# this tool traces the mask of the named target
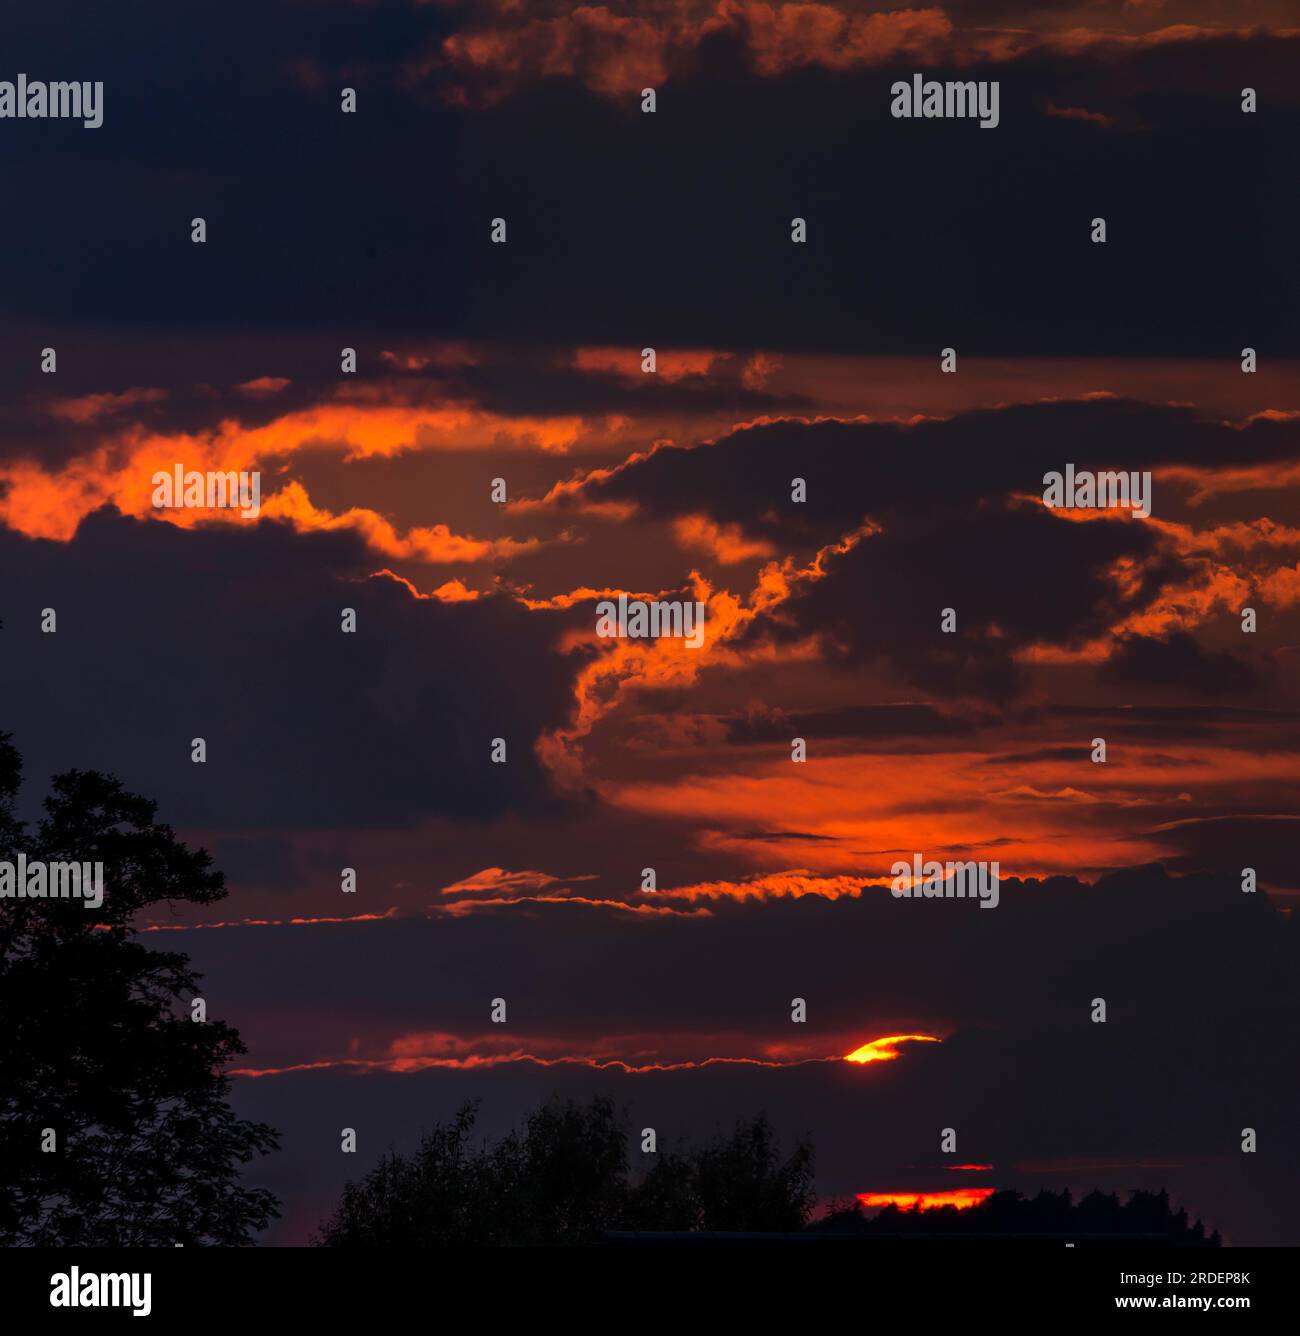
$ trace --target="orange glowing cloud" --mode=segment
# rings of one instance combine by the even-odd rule
[[[746,0],[721,0],[711,8],[674,7],[644,15],[618,15],[603,6],[584,5],[551,17],[531,17],[512,26],[482,26],[451,35],[443,44],[440,56],[410,66],[411,77],[419,78],[450,67],[456,81],[445,93],[453,101],[493,102],[521,83],[545,77],[574,77],[596,92],[611,96],[662,85],[674,71],[685,68],[702,39],[728,31],[745,43],[757,73],[771,77],[812,64],[843,70],[876,65],[904,56],[938,58],[953,26],[938,8],[853,15],[826,3],[767,4]]]
[[[234,510],[156,510],[152,502],[154,473],[171,473],[179,463],[188,472],[271,470],[301,451],[334,451],[348,461],[422,451],[471,451],[495,448],[564,453],[582,437],[586,427],[581,417],[508,417],[465,405],[445,403],[432,408],[389,403],[391,386],[346,387],[333,401],[285,414],[262,426],[248,427],[231,418],[201,433],[155,434],[138,425],[115,434],[53,471],[21,459],[0,466],[0,521],[24,535],[68,541],[86,514],[110,502],[126,515],[163,517],[180,525],[231,518]],[[263,511],[289,518],[308,527],[330,527],[336,518],[311,506],[301,485],[292,483],[268,498],[269,482],[263,488]],[[125,396],[93,396],[63,403],[58,411],[77,420],[90,420],[121,407]],[[415,531],[402,555],[451,551],[444,525]],[[403,546],[372,512],[357,508],[342,524],[367,530],[381,540],[381,549]],[[131,391],[138,398],[155,392]]]
[[[801,66],[821,65],[840,70],[878,65],[905,55],[919,56],[937,51],[952,34],[953,26],[941,8],[907,9],[863,14],[848,13],[832,5],[787,3],[776,5],[763,3],[742,3],[719,6],[719,16],[737,17],[746,29],[757,73],[774,77]]]
[[[446,916],[457,917],[491,908],[510,908],[531,905],[559,905],[591,907],[644,916],[709,917],[708,909],[681,910],[670,905],[652,903],[639,896],[636,901],[578,895],[568,889],[568,883],[598,880],[595,874],[583,874],[562,878],[539,871],[523,870],[512,872],[499,867],[490,867],[442,888],[440,893],[446,900],[437,906],[437,913]]]
[[[702,645],[692,649],[681,636],[652,639],[613,637],[598,643],[609,647],[578,672],[575,681],[575,707],[569,725],[539,739],[535,751],[561,785],[578,785],[583,778],[579,744],[628,691],[685,687],[694,684],[703,668],[736,661],[721,650],[721,645],[758,614],[759,602],[758,591],[748,607],[730,591],[716,591],[696,570],[691,572],[688,597],[705,604]]]
[[[135,387],[119,393],[107,393],[91,394],[72,399],[56,400],[48,406],[48,412],[55,417],[80,424],[85,424],[141,404],[158,402],[166,398],[166,391],[158,388],[145,388]]]
[[[381,350],[380,357],[384,363],[400,371],[417,372],[432,368],[436,370],[445,370],[479,365],[482,359],[478,350],[462,342],[454,341],[439,341],[420,348],[400,352]]]
[[[402,536],[387,519],[370,509],[355,507],[337,515],[314,505],[303,485],[291,481],[261,504],[262,513],[268,517],[288,520],[301,532],[349,529],[359,532],[374,551],[388,557],[420,561],[432,564],[472,563],[495,559],[507,559],[536,550],[542,545],[538,539],[515,540],[507,538],[482,540],[455,534],[446,524],[412,527]],[[460,601],[475,597],[471,591],[443,586],[450,593],[443,601]],[[210,512],[167,512],[203,518]]]
[[[1189,739],[1180,743],[1176,770],[1163,763],[1167,745],[1131,740],[1105,773],[1080,774],[1088,737],[1060,736],[1032,727],[1021,736],[1001,732],[995,741],[919,750],[914,738],[861,751],[853,738],[819,743],[815,764],[791,765],[788,743],[697,749],[694,772],[676,773],[672,779],[587,775],[588,783],[615,807],[694,823],[700,848],[742,860],[753,870],[812,878],[849,877],[858,888],[883,884],[900,849],[922,851],[936,860],[998,858],[1001,877],[1090,876],[1112,868],[1160,861],[1179,852],[1153,825],[1153,812],[1164,808],[1172,818],[1232,784],[1250,790],[1293,783],[1293,757],[1266,747],[1243,749],[1239,737]],[[785,888],[758,879],[718,884],[718,892],[759,897]],[[854,888],[809,883],[799,889],[814,893],[854,894]],[[1120,723],[1142,717],[1117,706]],[[707,884],[693,893],[708,896]]]
[[[586,897],[569,894],[531,896],[519,895],[453,901],[440,908],[439,913],[448,917],[461,917],[489,908],[513,908],[531,905],[550,905],[587,907],[646,917],[677,917],[688,918],[711,917],[711,911],[704,907],[688,910],[675,909],[671,906],[646,903],[632,903],[624,900]]]
[[[0,499],[0,522],[30,537],[70,541],[85,515],[111,501],[123,514],[154,518],[186,529],[202,523],[246,524],[247,520],[237,508],[192,508],[156,509],[152,503],[152,478],[155,470],[171,474],[175,462],[162,463],[161,455],[129,466],[113,465],[105,449],[72,461],[55,475],[24,461],[0,468],[0,483],[9,489]],[[484,540],[456,534],[445,524],[411,527],[403,534],[376,510],[355,506],[338,515],[315,505],[302,484],[292,480],[260,502],[260,515],[290,522],[299,532],[349,530],[359,533],[373,551],[385,557],[439,564],[506,560],[540,549],[541,540],[503,538]],[[186,469],[230,471],[256,462],[186,458],[178,449],[172,457]],[[445,585],[447,601],[474,597],[473,592]],[[563,535],[547,542],[565,542]]]
[[[582,874],[566,878],[561,878],[540,871],[522,870],[513,872],[494,866],[483,869],[468,877],[443,887],[441,894],[448,896],[460,895],[499,894],[518,891],[529,893],[568,882],[594,880],[596,874]]]
[[[246,919],[227,921],[184,923],[163,923],[156,921],[148,921],[135,930],[141,932],[191,931],[230,928],[261,927],[312,926],[379,922],[399,916],[399,911],[394,907],[383,913],[371,913],[349,916],[296,917],[281,919]]]
[[[596,907],[643,915],[693,917],[710,915],[707,909],[684,911],[671,906],[651,903],[639,896],[635,902],[611,898],[597,898],[574,894],[568,887],[572,883],[598,880],[597,874],[580,874],[562,878],[536,870],[511,871],[493,865],[442,888],[440,894],[445,900],[436,907],[442,915],[462,916],[482,909],[545,904]]]
[[[1196,507],[1212,497],[1225,494],[1252,491],[1272,491],[1300,484],[1300,462],[1271,460],[1266,462],[1229,467],[1221,465],[1212,466],[1170,465],[1153,470],[1155,481],[1180,483],[1189,489],[1189,504]]]
[[[1287,608],[1295,606],[1300,602],[1300,563],[1293,567],[1280,567],[1260,582],[1260,590],[1266,601],[1279,608]]]
[[[925,851],[936,859],[997,857],[1003,877],[1090,876],[1112,869],[1177,857],[1181,845],[1172,832],[1189,811],[1235,789],[1243,804],[1261,802],[1260,795],[1287,792],[1294,786],[1294,758],[1270,744],[1265,722],[1251,731],[1259,745],[1243,746],[1240,720],[1233,727],[1178,742],[1176,766],[1170,764],[1168,740],[1128,738],[1107,775],[1081,776],[1072,750],[1079,740],[1036,730],[1018,738],[1002,732],[990,746],[940,752],[877,748],[855,756],[827,742],[813,768],[790,765],[783,746],[725,750],[696,760],[708,773],[678,775],[672,787],[640,779],[601,784],[609,800],[631,810],[686,816],[705,827],[697,837],[700,846],[759,868],[803,866],[810,876],[849,875],[868,888],[887,872],[898,848]],[[1116,707],[1120,730],[1141,729],[1143,713]]]
[[[802,869],[792,869],[784,872],[756,876],[739,882],[721,880],[660,889],[657,895],[668,898],[691,900],[711,900],[760,901],[783,898],[796,899],[810,895],[832,900],[860,895],[864,886],[870,884],[870,879],[850,876],[819,876]],[[887,878],[879,878],[879,884],[887,884]]]
[[[453,579],[445,582],[427,594],[422,594],[409,579],[397,574],[386,567],[372,573],[370,578],[375,580],[386,579],[403,586],[412,598],[419,600],[433,600],[445,603],[451,603],[475,601],[485,596],[483,591],[468,588],[461,579]]]
[[[481,592],[468,588],[459,578],[444,583],[433,591],[433,597],[445,603],[476,601],[481,596]]]
[[[921,1193],[892,1193],[870,1192],[856,1194],[856,1199],[865,1208],[881,1208],[892,1205],[902,1209],[934,1209],[950,1205],[962,1211],[978,1205],[994,1193],[994,1188],[983,1187]]]
[[[581,743],[607,714],[634,692],[692,686],[705,668],[736,668],[754,659],[754,652],[741,653],[726,645],[755,620],[785,600],[800,580],[821,578],[821,551],[810,566],[797,570],[789,558],[763,566],[748,596],[716,588],[697,571],[690,572],[688,596],[704,604],[703,645],[691,649],[682,638],[637,639],[614,637],[597,643],[608,648],[578,672],[574,684],[575,706],[569,725],[541,738],[535,751],[561,786],[576,786],[582,782]],[[797,645],[779,651],[766,647],[756,653],[769,659],[807,657],[811,648]],[[858,539],[854,533],[832,549],[841,552]],[[659,598],[680,598],[682,594],[670,591]]]
[[[872,12],[859,6],[811,2],[770,3],[765,0],[644,0],[615,12],[607,5],[558,6],[499,0],[481,5],[468,26],[446,38],[438,49],[408,64],[405,75],[414,82],[437,76],[444,98],[459,105],[489,104],[542,79],[570,78],[607,97],[634,94],[692,71],[702,42],[727,36],[744,51],[755,74],[775,78],[809,66],[849,72],[904,60],[927,67],[1013,60],[1038,51],[1111,60],[1156,47],[1267,31],[1265,27],[1235,30],[1178,23],[1152,29],[1158,6],[1134,3],[1123,5],[1123,30],[1079,25],[1074,10],[1024,7],[1016,27],[953,23],[942,7],[908,8]],[[1276,35],[1290,35],[1295,29],[1274,27]]]
[[[1080,107],[1058,106],[1049,99],[1045,104],[1044,111],[1050,117],[1094,124],[1100,128],[1112,128],[1116,123],[1114,118],[1104,113],[1092,111]]]
[[[723,564],[731,564],[774,555],[775,549],[771,543],[763,539],[747,540],[737,523],[718,525],[703,515],[687,515],[674,520],[674,532],[679,545],[685,550],[705,553]]]
[[[284,389],[291,383],[289,379],[282,377],[262,376],[240,383],[235,387],[238,392],[246,396],[255,397],[273,395]]]

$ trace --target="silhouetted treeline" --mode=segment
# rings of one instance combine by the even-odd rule
[[[1069,1190],[1056,1193],[1044,1190],[1030,1199],[1013,1190],[996,1192],[977,1205],[962,1209],[949,1205],[925,1209],[888,1206],[869,1217],[858,1202],[834,1205],[826,1217],[810,1226],[810,1230],[830,1234],[857,1234],[886,1236],[919,1235],[996,1235],[1155,1236],[1176,1246],[1221,1246],[1218,1230],[1207,1238],[1202,1221],[1190,1222],[1186,1210],[1172,1211],[1168,1192],[1133,1191],[1123,1204],[1117,1195],[1094,1191],[1075,1202]]]
[[[524,1127],[491,1144],[471,1145],[477,1105],[465,1105],[451,1123],[435,1126],[412,1154],[389,1153],[359,1182],[347,1184],[335,1214],[322,1225],[317,1243],[324,1246],[385,1246],[577,1244],[597,1242],[605,1231],[794,1231],[802,1228],[813,1205],[811,1148],[801,1142],[785,1157],[765,1116],[741,1120],[732,1131],[696,1148],[658,1148],[648,1170],[633,1169],[629,1161],[629,1128],[611,1100],[597,1096],[586,1104],[553,1100],[530,1115]]]
[[[900,1208],[892,1205],[869,1217],[858,1202],[833,1203],[828,1216],[808,1224],[814,1202],[811,1146],[801,1141],[785,1156],[765,1115],[740,1120],[732,1131],[694,1147],[659,1147],[653,1156],[628,1154],[638,1141],[611,1100],[597,1096],[585,1104],[554,1099],[497,1142],[473,1141],[477,1105],[465,1105],[451,1122],[433,1127],[409,1155],[390,1151],[361,1181],[347,1183],[338,1206],[313,1242],[322,1247],[408,1247],[467,1244],[494,1246],[595,1243],[608,1234],[790,1234],[801,1232],[829,1239],[858,1235],[884,1238],[911,1235],[983,1237],[1041,1236],[1146,1238],[1183,1246],[1220,1246],[1220,1236],[1171,1206],[1167,1192],[1133,1191],[1126,1201],[1096,1190],[1076,1202],[1069,1191],[1025,1197],[1015,1191],[997,1192],[975,1207]],[[650,1168],[634,1168],[630,1159],[641,1158]]]

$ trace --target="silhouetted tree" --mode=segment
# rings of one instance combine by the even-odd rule
[[[627,1133],[611,1099],[596,1096],[586,1105],[553,1099],[528,1117],[524,1135],[512,1132],[494,1149],[491,1159],[499,1194],[495,1208],[503,1214],[502,1226],[509,1231],[509,1242],[568,1244],[592,1242],[604,1230],[616,1227],[625,1214],[627,1192]]]
[[[134,939],[130,925],[137,910],[162,901],[212,903],[227,893],[206,852],[188,850],[155,816],[156,804],[124,791],[116,780],[91,771],[56,776],[37,829],[29,832],[14,814],[22,761],[7,735],[0,733],[0,859],[104,863],[104,904],[92,910],[79,899],[0,898],[0,1245],[156,1246],[247,1243],[277,1212],[273,1194],[240,1183],[242,1165],[276,1147],[276,1133],[267,1125],[238,1120],[226,1102],[228,1060],[245,1051],[235,1031],[219,1021],[193,1022],[186,999],[197,993],[198,979],[184,955],[150,950]],[[54,1150],[42,1150],[47,1128],[54,1132]]]
[[[468,1146],[477,1106],[464,1106],[452,1123],[436,1126],[409,1156],[390,1151],[361,1181],[347,1184],[336,1212],[322,1225],[317,1243],[326,1246],[433,1246],[447,1244],[584,1244],[615,1230],[798,1230],[813,1204],[810,1147],[801,1143],[786,1160],[765,1117],[742,1120],[731,1134],[720,1135],[700,1149],[663,1149],[648,1172],[631,1173],[627,1158],[628,1126],[609,1099],[597,1096],[586,1104],[554,1099],[529,1116],[522,1132],[511,1132],[494,1145]]]
[[[702,1215],[702,1227],[709,1230],[770,1231],[794,1231],[802,1228],[814,1201],[811,1146],[803,1143],[783,1162],[774,1130],[764,1116],[740,1122],[730,1136],[718,1138],[700,1152],[695,1173]]]
[[[787,1159],[783,1159],[776,1133],[764,1115],[740,1119],[730,1133],[719,1133],[701,1148],[661,1151],[630,1199],[626,1227],[646,1231],[791,1232],[802,1228],[814,1204],[811,1145],[800,1141]]]
[[[681,1232],[701,1229],[702,1211],[697,1191],[695,1158],[689,1153],[666,1147],[657,1151],[652,1167],[644,1174],[629,1206],[627,1226],[636,1230]]]
[[[414,1155],[386,1154],[360,1182],[347,1182],[335,1216],[325,1228],[325,1241],[335,1246],[426,1246],[455,1239],[476,1243],[493,1242],[489,1230],[491,1223],[482,1213],[482,1198],[492,1187],[485,1157],[470,1150],[467,1143],[475,1120],[474,1105],[460,1109],[452,1123],[440,1125],[424,1135]]]

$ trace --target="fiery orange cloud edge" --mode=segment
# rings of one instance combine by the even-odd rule
[[[745,669],[767,660],[796,662],[817,657],[815,642],[737,648],[750,625],[825,576],[827,560],[872,537],[876,526],[866,525],[818,551],[805,566],[787,557],[762,564],[748,592],[723,588],[692,570],[688,587],[708,607],[705,644],[695,651],[673,641],[596,641],[594,636],[573,632],[559,648],[593,652],[575,671],[570,719],[538,740],[537,753],[559,786],[597,787],[609,802],[671,816],[705,813],[718,829],[707,837],[725,846],[727,819],[768,810],[779,791],[782,811],[802,812],[801,796],[816,799],[804,825],[833,841],[820,847],[821,873],[845,872],[844,848],[897,846],[896,832],[880,828],[885,816],[897,825],[899,812],[828,814],[824,781],[828,764],[860,770],[868,760],[822,757],[815,786],[763,764],[740,777],[680,776],[670,791],[647,782],[603,784],[589,772],[583,745],[600,723],[641,692],[693,687],[706,669]],[[1278,565],[1277,552],[1296,546],[1297,530],[1264,518],[1196,531],[1186,523],[1151,521],[1163,544],[1184,559],[1188,579],[1162,591],[1155,602],[1084,646],[1027,645],[1016,656],[1029,664],[1062,665],[1106,660],[1121,634],[1156,635],[1192,627],[1252,599],[1283,609],[1300,603],[1300,565]],[[107,499],[148,510],[148,495],[121,494],[122,476],[148,458],[131,455],[130,466],[108,447],[73,460],[57,475],[21,463],[0,471],[9,488],[0,500],[0,519],[35,535],[68,539],[80,515]],[[441,561],[504,560],[538,546],[537,539],[479,541],[460,537],[443,524],[410,529],[404,536],[375,512],[357,506],[338,516],[316,509],[299,483],[290,481],[264,505],[264,513],[303,530],[354,527],[381,554]],[[1016,808],[1020,844],[1014,870],[1025,877],[1069,870],[1052,805],[1161,803],[1160,776],[1102,794],[1083,792],[1062,766],[1053,775],[1040,766],[983,799]],[[349,403],[342,426],[316,410],[289,415],[250,435],[225,422],[214,437],[221,466],[243,467],[277,451],[290,454],[328,428],[342,430],[339,446],[358,457],[402,451],[420,437],[415,410],[378,406],[379,436],[368,437],[366,409]],[[680,546],[706,548],[722,563],[763,555],[740,531],[687,517],[675,525]],[[1261,782],[1282,777],[1221,748],[1198,748],[1175,796],[1181,803],[1216,766]],[[1108,865],[1157,861],[1166,853],[1160,838],[1134,834],[1109,850]],[[405,577],[386,570],[375,575],[401,583],[413,597],[457,603],[483,596],[457,578],[422,596]],[[500,592],[532,609],[570,607],[589,598],[622,592],[584,588],[542,600],[504,588]],[[807,850],[770,844],[761,852],[767,866],[790,871]],[[979,843],[988,825],[972,817],[968,829],[946,829],[943,845]],[[166,451],[199,438],[147,437],[134,428],[122,439]],[[646,915],[680,912],[661,904],[606,901],[591,901]],[[1122,588],[1143,578],[1133,563],[1119,562],[1112,576]],[[932,848],[935,834],[918,829],[910,847]],[[1257,553],[1257,570],[1241,567],[1241,552]],[[194,524],[195,512],[176,512],[168,521]],[[860,789],[863,774],[844,772],[849,789]],[[470,913],[469,907],[446,904],[444,913]],[[1215,484],[1203,473],[1196,484],[1204,491]],[[1085,522],[1063,511],[1061,523]],[[24,491],[15,469],[35,488]],[[736,811],[735,798],[744,793],[744,811]],[[692,368],[717,354],[700,353]],[[481,903],[503,903],[523,897],[509,896]],[[750,887],[723,894],[753,895]],[[703,887],[695,899],[715,898]],[[1231,487],[1247,484],[1234,474]],[[603,349],[590,354],[599,365]]]
[[[630,1035],[595,1041],[586,1054],[568,1051],[572,1041],[538,1036],[525,1040],[488,1035],[470,1037],[440,1032],[408,1034],[390,1042],[382,1056],[327,1057],[283,1066],[234,1068],[229,1075],[258,1078],[318,1070],[407,1074],[433,1069],[474,1070],[518,1063],[547,1067],[581,1066],[596,1070],[620,1071],[629,1075],[696,1070],[729,1066],[784,1068],[839,1062],[861,1064],[899,1059],[899,1045],[917,1042],[941,1043],[937,1036],[918,1034],[888,1036],[866,1043],[844,1056],[813,1051],[816,1041],[793,1042],[779,1041],[760,1045],[759,1054],[673,1058],[662,1055],[663,1036]],[[729,1042],[724,1036],[678,1036],[678,1044],[695,1047]],[[733,1036],[730,1043],[745,1043],[745,1036]],[[624,1057],[610,1051],[621,1048]],[[361,1041],[353,1040],[354,1051]]]
[[[584,482],[610,475],[653,452],[640,448],[632,420],[622,415],[517,416],[499,413],[443,390],[428,404],[406,383],[384,379],[340,387],[333,395],[251,427],[231,416],[206,429],[185,433],[157,431],[121,416],[164,397],[162,390],[141,388],[49,402],[49,415],[80,423],[103,421],[96,444],[53,471],[22,457],[0,464],[0,522],[28,536],[68,541],[85,515],[109,502],[126,515],[158,518],[185,528],[202,523],[243,523],[234,512],[180,509],[160,512],[152,507],[152,475],[176,467],[206,472],[260,469],[284,478],[278,491],[266,489],[261,513],[305,531],[349,528],[359,532],[377,556],[436,564],[501,562],[534,552],[542,543],[537,537],[482,539],[455,533],[445,521],[401,531],[377,509],[360,504],[338,514],[315,504],[301,481],[285,475],[289,462],[300,453],[332,451],[348,462],[426,452],[472,452],[499,448],[561,455],[577,447],[620,453],[624,463],[557,484],[542,500],[515,498],[511,509],[519,514],[577,501]],[[700,349],[662,350],[658,376],[634,374],[637,354],[623,349],[577,347],[570,352],[570,364],[589,374],[614,373],[634,384],[693,376],[712,380],[740,377],[767,376],[784,367],[783,389],[825,404],[815,416],[766,416],[746,421],[701,419],[697,441],[707,446],[717,431],[734,431],[761,421],[942,420],[956,411],[1044,401],[1014,368],[993,360],[984,367],[968,363],[960,398],[912,365],[916,388],[941,396],[941,410],[900,419],[861,399],[864,391],[845,375],[844,358],[814,358]],[[674,537],[682,551],[702,551],[724,565],[772,554],[770,544],[700,514],[677,518]],[[1195,488],[1197,501],[1217,492],[1278,484],[1276,465],[1234,471],[1169,467],[1160,475]],[[1114,391],[1094,388],[1116,372],[1108,364],[1082,372],[1073,367],[1048,398],[1059,398],[1062,384],[1076,397],[1113,397]],[[278,385],[283,378],[264,375],[235,389]],[[1247,415],[1289,417],[1296,413],[1283,407]],[[588,501],[584,508],[596,515],[610,506]],[[1167,379],[1170,368],[1157,362],[1153,370]]]
[[[0,520],[31,536],[70,540],[82,515],[109,500],[129,514],[153,514],[143,481],[153,466],[180,454],[188,465],[239,468],[325,438],[336,440],[351,458],[393,454],[413,447],[446,448],[449,437],[476,430],[464,412],[453,407],[436,409],[437,429],[425,410],[337,403],[295,413],[245,433],[230,421],[208,436],[157,437],[134,429],[53,474],[22,461],[0,468]],[[764,647],[739,653],[730,647],[752,622],[824,575],[824,560],[871,536],[870,524],[822,549],[805,568],[787,558],[763,565],[748,595],[715,588],[693,570],[690,583],[708,611],[706,643],[696,652],[673,642],[616,641],[603,647],[576,673],[571,721],[538,740],[538,755],[562,787],[585,784],[582,742],[631,692],[693,685],[703,668],[734,668],[778,652]],[[1199,535],[1185,525],[1156,524],[1166,542],[1181,554],[1196,558],[1188,580],[1106,634],[1082,646],[1027,645],[1016,656],[1030,665],[1104,661],[1121,633],[1159,634],[1196,625],[1217,610],[1256,596],[1283,608],[1300,601],[1300,564],[1257,572],[1250,581],[1216,558],[1223,541],[1251,547],[1290,545],[1295,533],[1264,518],[1255,526],[1240,524]],[[355,506],[339,516],[314,506],[302,484],[292,479],[263,503],[263,514],[304,531],[353,529],[381,556],[437,563],[497,562],[535,551],[544,544],[536,538],[479,540],[455,534],[447,524],[411,527],[404,535],[375,510]],[[683,516],[673,526],[679,548],[702,550],[723,565],[772,555],[771,544],[748,540],[737,526],[717,526],[703,516]],[[412,595],[447,602],[471,601],[483,595],[456,578],[421,596],[406,578],[386,570],[377,573],[404,585]],[[598,591],[586,589],[544,600],[502,590],[530,608],[569,606]],[[212,518],[203,511],[166,512],[166,521],[186,526]],[[683,354],[683,367],[695,372],[712,364],[718,353]],[[791,660],[816,654],[811,642],[778,651]],[[1138,581],[1142,572],[1119,563],[1113,577],[1120,583]],[[585,352],[592,366],[609,365],[613,350],[593,349]],[[562,649],[594,644],[594,636],[571,636]],[[527,438],[537,423],[515,421],[513,430]],[[1204,472],[1197,477],[1203,495],[1214,485]],[[566,422],[556,440],[569,439],[572,425]]]
[[[892,1205],[902,1209],[931,1209],[948,1206],[961,1210],[970,1209],[990,1197],[997,1189],[990,1187],[977,1187],[933,1192],[867,1192],[855,1194],[856,1199],[865,1208],[875,1209]]]

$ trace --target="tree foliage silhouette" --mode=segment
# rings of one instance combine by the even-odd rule
[[[104,863],[104,904],[92,911],[79,899],[0,898],[0,1245],[155,1246],[246,1243],[278,1213],[272,1193],[241,1184],[242,1166],[277,1147],[277,1134],[267,1125],[238,1120],[227,1103],[229,1059],[245,1051],[236,1031],[219,1021],[193,1022],[186,999],[198,993],[198,977],[183,954],[150,950],[134,939],[130,924],[137,911],[162,901],[212,903],[227,894],[207,852],[189,850],[155,819],[156,806],[100,773],[72,771],[56,777],[37,828],[30,832],[14,815],[22,762],[8,735],[0,733],[0,859]],[[54,1150],[42,1150],[46,1128],[54,1132]]]
[[[994,1193],[973,1207],[960,1210],[951,1204],[927,1208],[921,1200],[907,1210],[891,1204],[869,1218],[858,1201],[833,1203],[830,1213],[811,1228],[828,1234],[907,1235],[1014,1235],[1147,1236],[1176,1246],[1217,1247],[1222,1242],[1217,1230],[1207,1238],[1200,1219],[1191,1224],[1185,1210],[1173,1211],[1167,1191],[1155,1193],[1135,1189],[1123,1204],[1117,1195],[1093,1191],[1075,1203],[1069,1189],[1061,1192],[1041,1191],[1029,1199],[1013,1189]]]
[[[585,1104],[553,1099],[529,1116],[522,1132],[513,1131],[494,1144],[471,1145],[477,1105],[465,1105],[451,1123],[436,1126],[410,1155],[390,1151],[361,1181],[347,1183],[335,1213],[322,1224],[317,1242],[323,1246],[398,1247],[456,1245],[590,1244],[612,1230],[798,1230],[813,1206],[811,1149],[803,1142],[785,1159],[765,1117],[741,1120],[730,1134],[719,1134],[704,1147],[661,1150],[649,1172],[631,1170],[628,1157],[629,1128],[611,1100],[598,1095]]]

